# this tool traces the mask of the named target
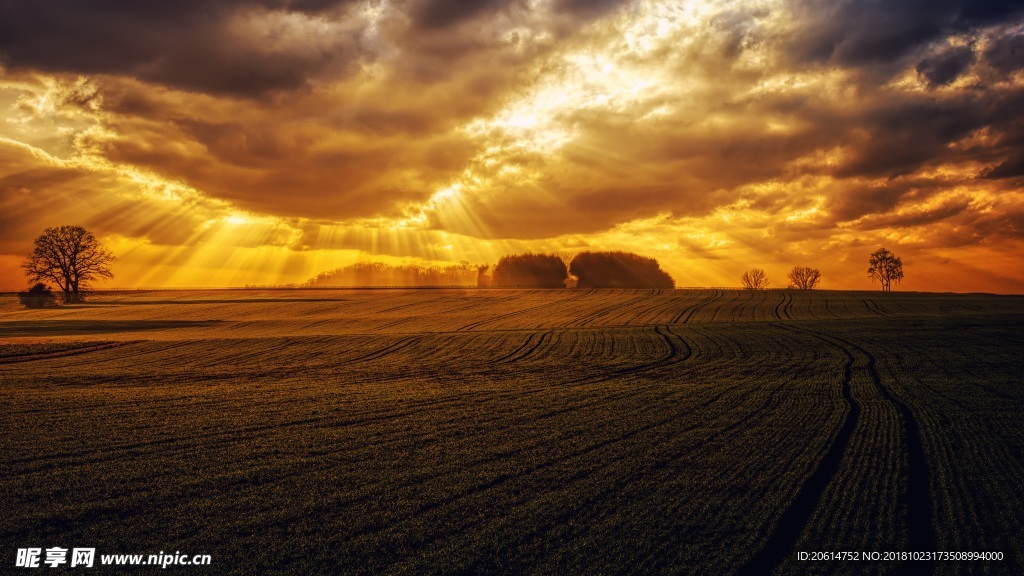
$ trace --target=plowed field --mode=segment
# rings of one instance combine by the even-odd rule
[[[870,292],[546,290],[314,290],[109,293],[92,296],[88,304],[29,312],[8,295],[0,300],[0,570],[13,571],[18,547],[95,547],[98,554],[181,552],[212,555],[211,567],[176,567],[180,573],[304,574],[1024,574],[1024,297]],[[864,552],[999,552],[1002,561],[867,559]],[[860,552],[860,560],[800,560],[799,552]]]

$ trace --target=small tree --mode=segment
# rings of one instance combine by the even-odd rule
[[[808,267],[803,267],[797,266],[792,269],[788,276],[790,282],[789,287],[793,289],[808,290],[812,290],[819,283],[821,274],[819,270]]]
[[[66,303],[81,302],[81,292],[88,287],[90,281],[100,278],[112,278],[110,265],[115,259],[114,255],[101,245],[92,233],[80,226],[62,226],[58,228],[47,228],[44,233],[35,239],[35,248],[22,266],[31,281],[53,281],[64,293]]]
[[[26,308],[43,308],[56,306],[56,300],[54,295],[48,286],[40,282],[31,287],[28,291],[18,293],[19,300]]]
[[[891,283],[894,282],[898,285],[904,276],[901,258],[897,257],[890,251],[883,247],[870,255],[868,274],[869,278],[880,281],[882,291],[891,291]]]
[[[755,268],[741,274],[741,281],[745,289],[752,290],[761,290],[767,288],[769,282],[765,271],[761,269]]]

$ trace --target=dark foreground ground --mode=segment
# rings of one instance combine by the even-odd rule
[[[977,295],[763,291],[409,291],[160,292],[100,295],[84,305],[44,311],[22,311],[11,296],[0,307],[0,573],[34,571],[15,568],[17,548],[94,547],[99,554],[211,554],[212,566],[167,568],[178,573],[487,574],[1024,574],[1024,298]],[[884,557],[910,551],[1002,552],[1003,561],[899,561]],[[799,552],[855,552],[860,560],[800,561]],[[155,571],[96,566],[94,573]]]

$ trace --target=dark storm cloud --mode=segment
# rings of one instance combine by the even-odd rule
[[[556,4],[558,11],[576,14],[586,17],[595,17],[611,11],[625,5],[631,4],[634,0],[559,0]]]
[[[945,159],[947,144],[962,138],[984,125],[979,113],[968,106],[953,104],[939,104],[927,101],[885,103],[877,109],[865,111],[858,120],[871,136],[851,147],[851,157],[835,174],[843,178],[856,176],[891,177],[909,174],[928,162]]]
[[[528,10],[525,0],[416,0],[406,9],[416,27],[426,29],[442,29],[493,15],[498,11]],[[557,0],[553,6],[555,13],[585,20],[600,16],[624,5],[630,4],[635,0]]]
[[[916,68],[918,73],[925,77],[931,87],[946,85],[956,80],[975,60],[974,52],[970,46],[960,46],[922,60]]]
[[[445,28],[490,12],[512,3],[510,0],[421,0],[412,5],[411,14],[413,20],[417,26],[425,28]]]
[[[1007,35],[997,39],[985,50],[984,55],[987,62],[1000,73],[1008,75],[1024,67],[1024,34],[1018,33]]]
[[[999,179],[1020,177],[1024,177],[1024,154],[1018,153],[1015,157],[1005,160],[990,170],[986,171],[982,176],[987,179]]]
[[[968,161],[999,163],[1018,156],[1016,150],[1024,134],[1020,111],[1024,105],[1024,87],[987,92],[963,91],[942,100],[927,95],[880,98],[848,117],[845,128],[849,158],[833,172],[837,177],[896,177],[908,174],[927,166]],[[959,142],[982,130],[988,131],[992,138],[986,145],[954,146]]]
[[[964,199],[944,203],[937,207],[921,211],[905,214],[884,214],[867,219],[857,227],[862,230],[869,230],[916,227],[936,223],[954,217],[966,211],[971,203]]]
[[[27,68],[55,72],[125,75],[187,89],[224,93],[249,94],[301,86],[309,75],[332,61],[351,59],[353,54],[296,50],[291,46],[276,45],[275,30],[250,33],[233,25],[232,19],[248,10],[285,10],[312,16],[348,4],[349,0],[317,1],[260,0],[149,2],[126,0],[104,0],[84,2],[73,0],[41,0],[29,2],[6,0],[0,3],[0,63],[11,69]]]
[[[791,50],[799,59],[853,66],[895,62],[924,45],[951,34],[969,32],[978,27],[1019,16],[1024,10],[1023,0],[848,0],[837,2],[833,0],[792,0],[792,5],[799,20],[797,31],[792,41]]]
[[[828,206],[829,212],[836,221],[852,221],[868,214],[885,213],[893,210],[909,190],[903,183],[889,186],[878,186],[852,187],[842,190],[832,197]]]

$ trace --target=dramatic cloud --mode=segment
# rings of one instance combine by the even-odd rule
[[[824,287],[868,287],[861,260],[881,243],[932,271],[908,276],[907,287],[1024,291],[1024,271],[1012,263],[1022,247],[1024,152],[1024,1],[717,0],[678,3],[661,0],[233,0],[160,2],[41,0],[34,2],[0,1],[0,172],[0,287],[19,287],[16,263],[42,227],[67,223],[87,224],[121,251],[116,283],[190,284],[208,281],[213,269],[218,283],[288,283],[361,260],[492,263],[511,250],[628,250],[655,256],[683,284],[733,284],[743,268],[816,264],[828,252]],[[977,272],[934,287],[940,266]]]
[[[1024,10],[1024,2],[1012,0],[899,0],[888,2],[872,0],[789,0],[798,19],[792,49],[798,56],[815,61],[826,61],[849,66],[875,65],[895,62],[931,43],[955,36],[975,33],[984,26],[1012,20]]]
[[[358,56],[359,27],[347,25],[347,2],[267,0],[218,1],[192,0],[171,3],[112,0],[85,3],[72,0],[43,0],[36,2],[5,2],[0,5],[0,48],[5,66],[57,72],[69,71],[86,74],[122,74],[167,85],[203,91],[253,96],[269,90],[300,88],[312,75],[327,67],[345,68]]]

